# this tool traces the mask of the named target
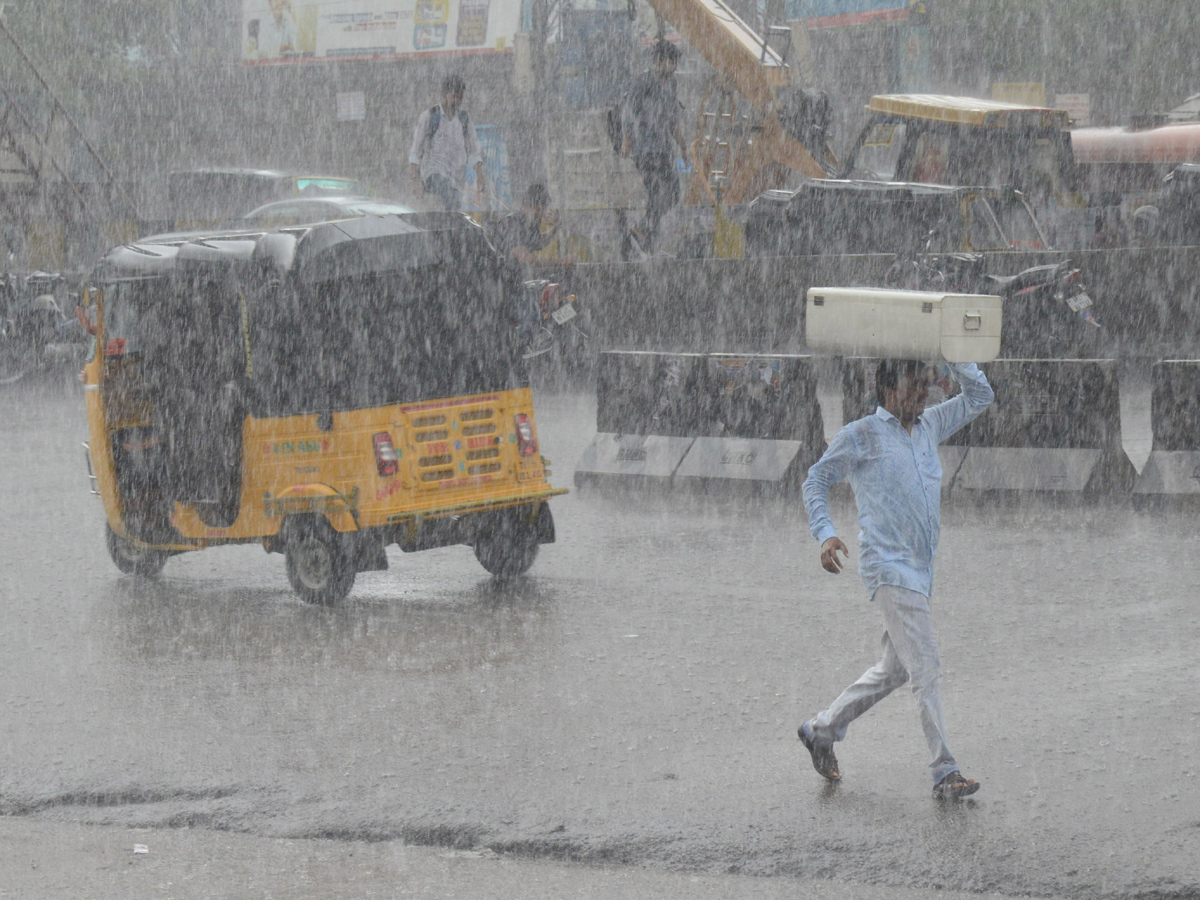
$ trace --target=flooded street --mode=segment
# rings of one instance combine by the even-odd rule
[[[928,900],[1200,900],[1200,527],[1200,65],[1192,4],[958,0],[105,0],[0,1],[0,900],[467,898],[471,900]]]
[[[346,602],[334,611],[305,606],[290,591],[281,560],[255,545],[177,556],[155,581],[120,576],[104,553],[102,504],[88,494],[80,397],[52,391],[1,394],[0,489],[7,500],[3,524],[0,800],[5,829],[72,823],[232,832],[227,840],[334,838],[349,848],[409,845],[704,875],[738,874],[904,888],[1070,897],[1185,897],[1200,891],[1200,751],[1192,659],[1200,631],[1195,609],[1200,547],[1193,510],[1136,510],[1126,501],[981,505],[958,498],[945,506],[935,605],[951,734],[964,771],[984,784],[972,802],[947,806],[932,802],[914,701],[903,690],[863,718],[838,747],[844,782],[826,786],[796,739],[795,729],[874,660],[882,625],[853,569],[837,579],[821,572],[800,501],[579,491],[553,501],[559,542],[544,547],[530,574],[506,586],[488,577],[465,546],[406,555],[389,547],[390,571],[363,573]],[[572,468],[594,431],[594,398],[584,393],[541,394],[537,417],[556,485],[571,485]],[[845,501],[833,511],[844,534],[853,534],[853,508]],[[1139,466],[1149,445],[1135,435],[1126,443]],[[1136,395],[1124,403],[1130,422],[1145,414]]]

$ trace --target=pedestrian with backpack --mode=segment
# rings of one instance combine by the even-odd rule
[[[477,188],[482,196],[486,183],[481,148],[476,134],[462,105],[465,89],[465,81],[459,75],[449,75],[444,79],[442,87],[442,103],[422,112],[417,124],[409,155],[410,173],[414,192],[418,195],[431,194],[439,199],[444,209],[457,212],[461,207],[461,195],[468,167],[474,166],[477,179]]]
[[[677,156],[687,159],[687,150],[680,124],[682,104],[677,100],[674,76],[681,51],[673,44],[660,38],[653,48],[653,67],[635,80],[622,105],[622,156],[633,158],[646,190],[646,210],[642,223],[634,229],[633,237],[645,253],[651,253],[662,218],[680,199],[679,177],[676,168]]]

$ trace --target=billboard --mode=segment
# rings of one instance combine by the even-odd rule
[[[243,0],[241,31],[242,57],[247,64],[282,64],[299,62],[392,59],[403,57],[508,52],[513,48],[513,35],[520,31],[522,0]]]
[[[913,3],[908,0],[787,0],[787,15],[788,19],[804,19],[809,28],[835,27],[909,18],[910,6],[917,6],[922,13],[925,3]]]

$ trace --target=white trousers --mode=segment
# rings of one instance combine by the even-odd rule
[[[923,594],[892,585],[883,585],[878,588],[872,598],[882,613],[885,623],[880,660],[844,691],[831,705],[807,725],[815,743],[826,745],[843,740],[851,723],[894,690],[910,680],[917,699],[920,719],[931,755],[930,767],[935,782],[960,769],[948,745],[943,702],[940,689],[941,669],[932,618],[930,599]]]

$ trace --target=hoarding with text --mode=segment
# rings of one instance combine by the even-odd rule
[[[241,31],[242,57],[247,64],[281,64],[317,61],[380,60],[418,56],[509,52],[521,23],[521,0],[243,0]]]

